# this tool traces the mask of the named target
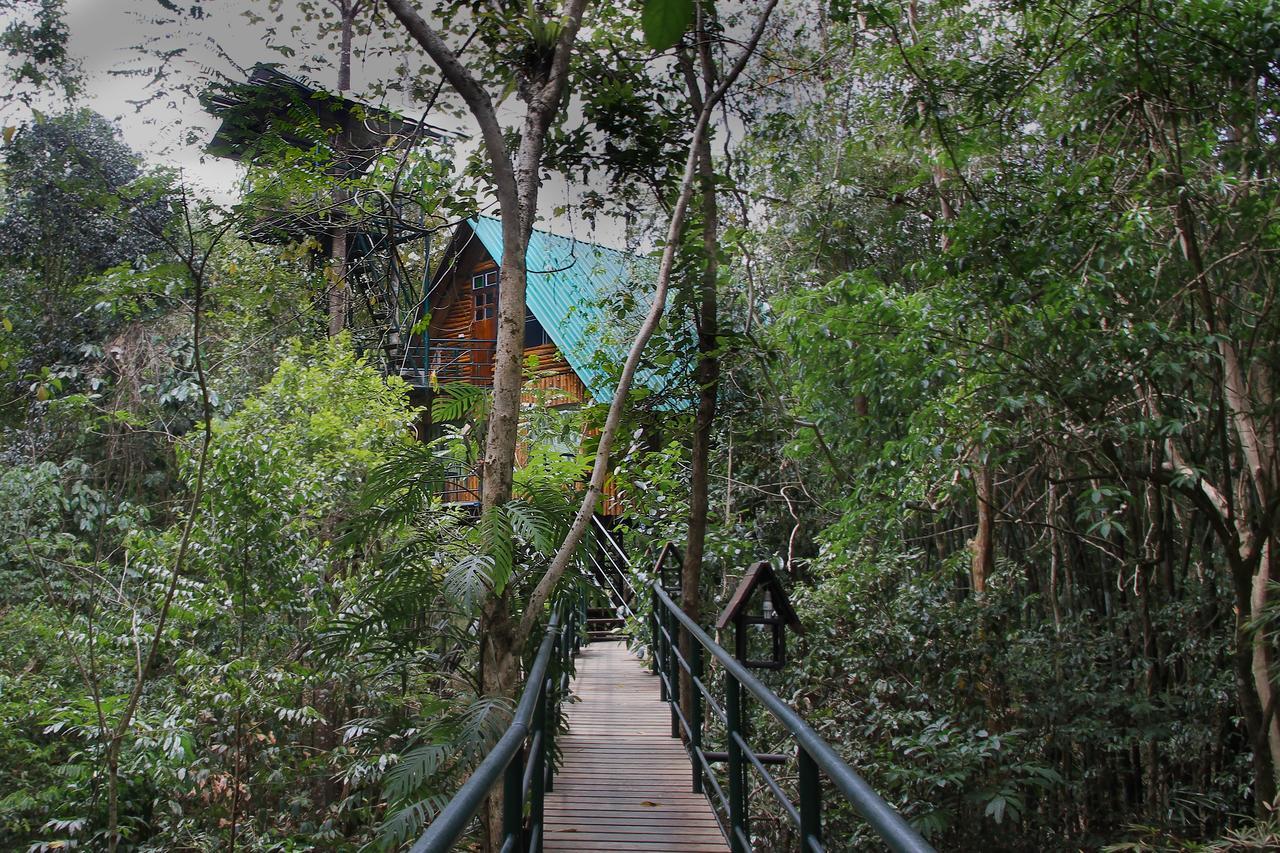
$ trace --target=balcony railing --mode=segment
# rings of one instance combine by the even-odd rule
[[[425,348],[419,343],[406,347],[399,373],[402,378],[415,388],[429,388],[444,384],[459,383],[487,386],[492,385],[493,369],[493,356],[496,344],[496,339],[449,338],[430,341],[429,346]]]
[[[460,463],[446,466],[444,472],[444,478],[441,496],[445,503],[477,504],[481,501],[480,486],[480,474],[479,465],[466,465]]]

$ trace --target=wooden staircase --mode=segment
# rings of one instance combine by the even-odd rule
[[[594,607],[587,610],[586,628],[589,642],[618,640],[625,623],[615,611],[609,608]]]

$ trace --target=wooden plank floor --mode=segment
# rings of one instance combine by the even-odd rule
[[[595,642],[586,647],[578,659],[573,691],[581,701],[568,705],[569,733],[559,738],[565,760],[545,803],[545,850],[608,853],[612,851],[664,851],[668,853],[725,853],[728,849],[707,799],[691,792],[690,763],[680,741],[670,737],[670,710],[660,699],[658,680],[619,642]]]

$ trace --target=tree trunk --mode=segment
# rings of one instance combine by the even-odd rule
[[[1276,712],[1277,695],[1272,680],[1274,669],[1270,637],[1261,626],[1261,621],[1266,615],[1270,586],[1275,578],[1274,565],[1276,551],[1269,536],[1262,547],[1258,566],[1253,576],[1250,592],[1250,616],[1254,623],[1249,641],[1251,646],[1250,667],[1254,688],[1257,693],[1262,715],[1262,731],[1259,738],[1265,737],[1265,747],[1269,755],[1272,769],[1272,790],[1264,805],[1269,806],[1275,799],[1274,775],[1276,768],[1280,768],[1280,716]],[[1263,748],[1260,742],[1256,748]]]
[[[1235,594],[1235,627],[1232,658],[1240,710],[1250,739],[1256,814],[1264,816],[1270,813],[1269,805],[1276,799],[1275,761],[1269,748],[1270,729],[1265,720],[1266,711],[1255,682],[1255,666],[1254,645],[1258,635],[1249,625],[1249,607],[1252,589],[1249,568],[1243,568],[1233,559],[1232,571]]]
[[[515,689],[521,678],[520,651],[517,643],[508,598],[504,595],[491,597],[482,608],[480,623],[482,627],[480,635],[480,688],[484,697],[504,697],[515,700]],[[481,836],[483,853],[498,853],[502,847],[504,835],[502,790],[499,785],[486,801],[481,816],[485,829]]]
[[[971,577],[974,595],[981,595],[985,593],[987,581],[993,569],[994,561],[994,493],[993,474],[989,463],[983,462],[974,470],[977,512],[977,527],[972,546]]]
[[[509,500],[511,495],[520,411],[520,395],[523,378],[523,329],[525,317],[526,253],[530,230],[517,223],[511,228],[504,220],[503,227],[504,250],[501,264],[492,396],[482,464],[482,509],[487,512]],[[526,203],[536,205],[536,194]]]
[[[699,284],[699,310],[697,320],[699,358],[696,371],[699,393],[691,450],[690,502],[687,523],[687,539],[681,574],[682,609],[697,624],[701,619],[701,583],[709,505],[709,469],[712,431],[716,414],[719,376],[717,288],[718,266],[718,214],[714,167],[710,142],[705,134],[699,147],[699,167],[702,198],[703,262]],[[681,704],[686,719],[692,719],[692,692],[695,688],[689,675],[681,671]],[[681,655],[690,660],[692,640],[684,630],[680,633]]]
[[[121,742],[121,737],[113,737],[108,747],[107,762],[108,812],[108,853],[115,853],[118,847],[119,808],[118,804],[119,776],[119,758]]]
[[[1237,679],[1241,692],[1240,701],[1253,742],[1256,804],[1260,817],[1269,814],[1277,795],[1276,772],[1280,767],[1280,723],[1277,718],[1272,638],[1264,622],[1257,621],[1267,607],[1269,584],[1276,578],[1277,560],[1271,514],[1278,466],[1274,435],[1261,427],[1257,412],[1274,412],[1275,398],[1270,386],[1252,387],[1229,329],[1219,327],[1219,317],[1231,318],[1234,307],[1226,296],[1213,293],[1210,271],[1200,247],[1198,218],[1181,185],[1173,185],[1171,203],[1178,243],[1195,276],[1194,283],[1205,328],[1216,336],[1221,372],[1215,378],[1246,469],[1235,485],[1236,500],[1230,501],[1233,459],[1222,459],[1228,485],[1220,491],[1219,524],[1212,525],[1231,557],[1236,593],[1237,625]]]
[[[340,183],[346,177],[345,161],[346,139],[340,131],[333,139],[335,180],[340,185],[335,187],[332,196],[332,209],[333,221],[330,274],[328,297],[328,333],[331,338],[341,333],[345,329],[349,308],[349,289],[347,279],[348,233],[341,219],[341,208],[348,198]],[[341,23],[337,92],[341,97],[351,89],[351,63],[352,43],[355,9],[345,0],[340,7]]]
[[[354,19],[358,11],[349,0],[343,0],[340,10],[341,24],[337,89],[340,96],[351,89],[351,66]]]
[[[347,265],[347,230],[340,224],[333,229],[328,280],[328,333],[330,337],[335,337],[345,329],[348,310],[348,288],[346,279]],[[339,188],[333,192],[333,205],[335,213],[345,200],[345,195]]]

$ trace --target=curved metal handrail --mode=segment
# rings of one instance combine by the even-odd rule
[[[656,601],[692,637],[721,664],[727,677],[727,690],[732,694],[735,690],[733,682],[742,687],[772,714],[794,739],[802,754],[826,775],[878,835],[895,851],[902,853],[933,853],[933,848],[841,758],[808,724],[805,720],[749,671],[744,665],[718,644],[673,601],[656,580],[651,587]],[[668,699],[681,722],[688,725],[679,711],[678,680],[664,673]],[[742,758],[755,759],[738,731],[730,731],[730,753],[743,750]],[[812,826],[802,828],[804,846],[821,850],[821,841],[810,842]],[[664,629],[670,659],[678,656],[676,639]],[[694,761],[706,762],[706,755],[699,747]],[[689,671],[694,668],[680,658],[681,668]],[[738,698],[731,695],[726,705],[738,705]],[[731,837],[736,827],[730,827]]]
[[[683,560],[675,544],[667,541],[653,561],[653,579],[649,585],[653,600],[649,623],[653,667],[660,680],[662,699],[671,705],[672,737],[684,732],[692,766],[693,792],[702,792],[705,779],[731,821],[725,832],[734,852],[752,848],[743,815],[746,792],[734,781],[748,763],[753,766],[801,832],[801,850],[822,852],[819,771],[825,775],[891,849],[900,853],[933,853],[933,848],[789,706],[690,618],[663,588],[665,569],[672,559],[677,567]],[[763,765],[787,760],[782,756],[758,756],[742,736],[742,712],[739,686],[764,706],[796,741],[800,788],[800,809],[790,802]],[[709,753],[702,749],[703,703],[728,731],[727,753]],[[721,707],[704,681],[702,653],[703,648],[724,667],[727,694]],[[679,668],[685,672],[693,689],[692,720],[681,710]],[[711,762],[726,759],[730,765],[729,793],[724,791],[711,769]],[[679,633],[683,628],[695,641],[687,661],[680,651]],[[601,531],[628,568],[632,567],[623,550],[601,525]]]
[[[504,801],[504,850],[516,849],[525,830],[523,825],[526,794],[532,794],[529,835],[540,835],[542,830],[542,797],[548,787],[559,697],[547,673],[553,653],[558,651],[565,660],[574,651],[577,623],[577,610],[569,607],[570,617],[562,622],[559,614],[553,614],[529,671],[525,687],[510,726],[468,779],[411,848],[411,853],[446,853],[454,848],[496,784],[503,779]],[[531,733],[533,737],[523,761],[517,761]]]

